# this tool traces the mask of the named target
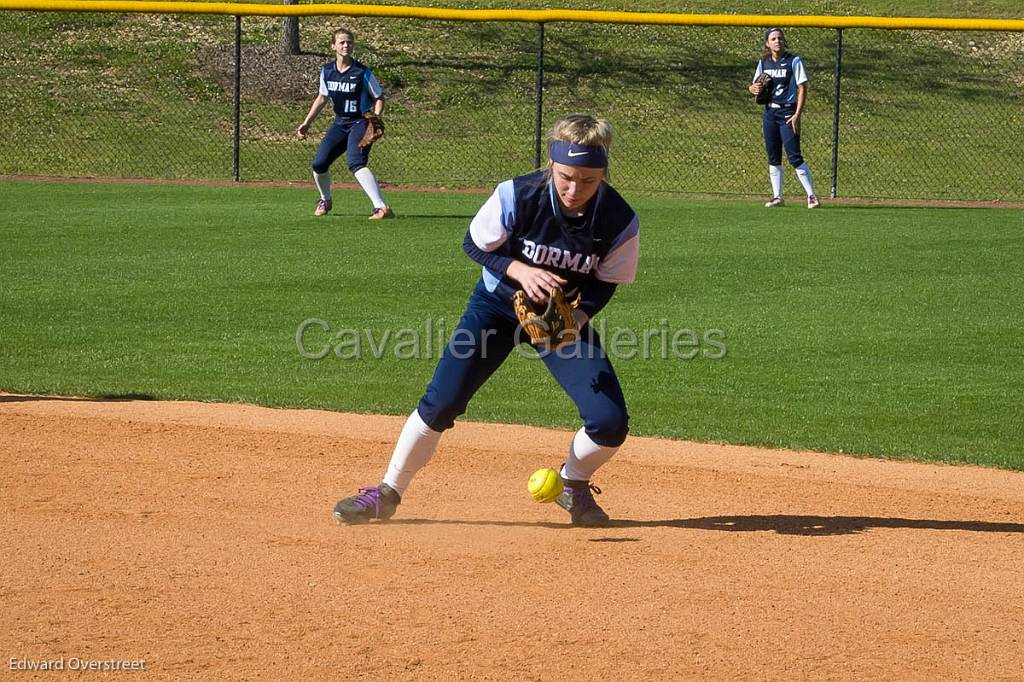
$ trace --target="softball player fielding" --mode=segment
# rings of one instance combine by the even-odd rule
[[[582,113],[561,118],[550,133],[547,169],[502,182],[473,218],[464,239],[463,250],[482,267],[482,275],[416,410],[407,418],[381,483],[338,502],[333,513],[340,522],[355,523],[392,517],[415,474],[431,460],[441,436],[464,413],[471,398],[517,346],[530,340],[517,320],[511,299],[519,288],[537,303],[545,301],[553,287],[562,286],[569,296],[581,295],[575,312],[580,338],[555,350],[539,351],[541,360],[575,404],[584,423],[569,443],[567,458],[559,472],[565,487],[556,502],[569,512],[573,526],[607,526],[609,517],[592,496],[601,491],[589,482],[597,470],[613,456],[628,434],[628,413],[618,378],[589,321],[610,301],[618,284],[634,281],[639,255],[639,221],[631,206],[605,181],[612,131],[608,122]]]

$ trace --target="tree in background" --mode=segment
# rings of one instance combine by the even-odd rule
[[[283,54],[290,55],[300,55],[299,20],[298,16],[287,16],[282,19],[282,26],[280,44],[280,48]],[[297,4],[298,0],[283,0],[283,5],[293,5]]]

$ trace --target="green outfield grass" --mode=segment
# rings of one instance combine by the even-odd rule
[[[1024,288],[1024,218],[1019,210],[829,206],[815,213],[795,204],[769,215],[757,202],[633,199],[642,219],[642,258],[638,283],[622,288],[602,317],[606,343],[614,340],[635,434],[1024,468],[1024,337],[1020,293]],[[479,270],[461,252],[462,235],[483,196],[468,194],[392,193],[399,220],[371,224],[363,194],[339,191],[335,212],[323,220],[310,217],[314,195],[308,189],[12,182],[1,183],[0,391],[96,396],[151,396],[396,414],[409,413],[430,378],[442,338],[456,323]],[[467,419],[572,427],[578,422],[571,404],[537,360],[514,356],[472,403]],[[314,318],[327,324],[309,326],[303,340],[307,355],[328,352],[322,360],[304,359],[295,340],[300,324]],[[676,337],[688,359],[660,352],[663,340]],[[363,357],[354,360],[354,343],[346,330],[359,334]],[[411,354],[417,336],[420,358],[398,359]],[[644,337],[653,357],[644,358]]]

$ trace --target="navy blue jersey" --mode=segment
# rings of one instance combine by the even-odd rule
[[[591,278],[614,284],[631,282],[635,279],[639,252],[638,218],[633,210],[613,187],[603,182],[580,219],[567,219],[561,212],[552,183],[542,170],[501,183],[471,222],[470,234],[476,246],[485,252],[499,254],[552,272],[567,280],[566,290],[571,294]],[[484,282],[488,290],[510,298],[519,285],[485,267],[483,273]]]
[[[781,107],[795,104],[797,97],[797,86],[806,82],[807,78],[802,61],[799,57],[785,51],[777,62],[772,60],[770,56],[763,57],[758,63],[754,76],[754,81],[762,73],[766,73],[772,76],[774,83],[774,88],[770,102]]]
[[[339,71],[336,62],[327,63],[321,68],[319,94],[331,98],[336,118],[361,118],[362,114],[372,108],[374,100],[382,97],[382,89],[371,69],[354,59],[349,68],[344,71]]]

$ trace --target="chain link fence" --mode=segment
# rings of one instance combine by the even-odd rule
[[[6,119],[0,142],[0,174],[205,179],[265,180],[307,182],[316,145],[331,118],[323,112],[308,141],[294,135],[316,92],[319,66],[333,58],[328,45],[332,28],[345,24],[356,31],[357,57],[375,70],[387,93],[387,136],[374,147],[370,165],[384,184],[446,188],[485,188],[536,166],[537,118],[545,131],[562,114],[584,110],[609,118],[616,130],[611,173],[616,186],[627,191],[684,194],[764,195],[768,187],[759,110],[746,90],[760,54],[762,31],[752,28],[578,24],[475,23],[372,18],[310,17],[301,19],[301,55],[284,55],[279,48],[280,18],[242,18],[238,163],[234,157],[235,18],[219,16],[5,12],[0,30],[0,108]],[[1024,201],[1024,33],[846,29],[838,51],[836,30],[787,29],[791,50],[803,58],[809,74],[809,99],[802,122],[803,149],[822,195],[833,182],[839,197]],[[335,167],[335,181],[346,180],[341,161]],[[543,61],[541,98],[538,103],[538,64]],[[791,191],[797,181],[790,171],[786,182]]]

